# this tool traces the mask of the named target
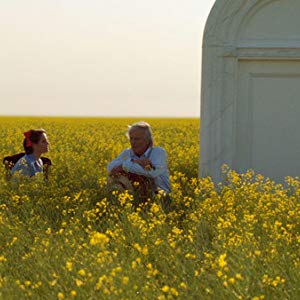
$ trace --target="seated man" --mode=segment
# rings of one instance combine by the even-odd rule
[[[139,195],[138,202],[144,202],[155,193],[156,194],[161,190],[166,194],[170,193],[170,186],[169,173],[167,165],[167,157],[166,152],[162,147],[153,147],[153,138],[151,128],[148,123],[141,121],[130,126],[127,133],[131,146],[131,148],[126,149],[115,159],[109,163],[107,168],[109,176],[109,184],[116,187],[117,185],[125,190],[130,190]]]

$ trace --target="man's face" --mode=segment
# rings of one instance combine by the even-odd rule
[[[135,128],[130,131],[129,135],[131,147],[133,151],[136,155],[141,156],[147,149],[150,145],[150,142],[145,139],[145,132],[143,129]]]

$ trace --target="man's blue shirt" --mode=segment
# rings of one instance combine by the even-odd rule
[[[170,184],[169,173],[167,165],[167,157],[166,152],[163,148],[159,147],[149,147],[141,157],[137,156],[131,148],[126,149],[115,159],[109,163],[107,169],[109,173],[113,169],[121,164],[124,171],[132,173],[150,178],[152,178],[158,188],[163,190],[167,193],[171,192]],[[134,163],[133,160],[145,159],[147,158],[150,160],[153,167],[151,170],[147,170],[137,163]]]

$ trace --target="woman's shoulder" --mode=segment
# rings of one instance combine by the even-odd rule
[[[28,160],[27,162],[26,155],[25,155],[19,159],[15,164],[11,170],[11,173],[13,173],[17,171],[22,171],[23,174],[23,171],[28,169],[29,167]]]
[[[27,155],[26,154],[18,160],[15,165],[28,165]]]

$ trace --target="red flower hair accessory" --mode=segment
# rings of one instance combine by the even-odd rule
[[[31,129],[30,131],[24,132],[24,135],[26,139],[26,147],[32,147],[32,141],[30,140],[31,134]]]

